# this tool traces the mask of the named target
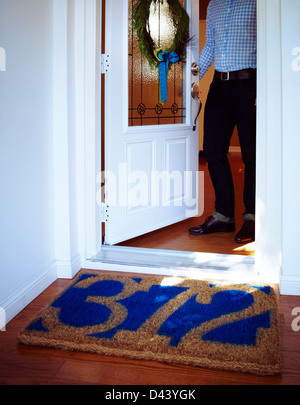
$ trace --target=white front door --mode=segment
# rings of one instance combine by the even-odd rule
[[[192,76],[191,64],[198,61],[199,53],[199,0],[183,0],[182,3],[190,17],[190,41],[187,46],[186,61],[171,66],[168,82],[168,100],[162,105],[159,98],[159,73],[150,69],[147,61],[141,57],[135,42],[135,33],[131,26],[132,6],[136,0],[106,0],[106,55],[107,71],[105,81],[105,174],[105,201],[107,214],[105,229],[105,244],[112,245],[180,221],[192,216],[198,215],[198,130],[193,130],[194,121],[199,108],[199,101],[191,97],[191,87],[193,82],[198,82],[198,76]],[[162,4],[158,3],[160,10],[154,9],[151,15],[150,28],[152,36],[159,35],[159,45],[174,35],[166,14],[166,0]]]

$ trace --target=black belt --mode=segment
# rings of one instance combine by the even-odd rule
[[[247,80],[255,78],[256,74],[256,69],[243,69],[245,70],[241,70],[229,72],[221,72],[215,71],[215,73],[214,78],[218,80],[224,81],[235,80]]]

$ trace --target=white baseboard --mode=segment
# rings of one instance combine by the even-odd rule
[[[72,279],[78,272],[81,268],[81,257],[80,255],[76,255],[72,260],[56,260],[57,278],[62,279]]]
[[[293,276],[283,275],[281,279],[280,286],[280,291],[281,295],[283,295],[300,296],[300,276],[294,275]]]
[[[2,308],[5,315],[5,323],[7,324],[9,322],[20,312],[28,305],[39,295],[46,289],[57,279],[57,275],[55,262],[53,262],[42,269],[34,279],[17,290],[3,302],[0,304],[0,308]],[[4,326],[6,326],[1,324],[0,330]]]

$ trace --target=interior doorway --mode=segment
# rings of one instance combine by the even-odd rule
[[[258,31],[258,64],[257,145],[257,181],[256,244],[255,257],[237,255],[191,254],[183,252],[151,249],[140,249],[118,246],[107,246],[101,243],[101,214],[98,201],[94,199],[101,187],[98,180],[94,180],[101,170],[99,166],[101,158],[96,152],[101,150],[99,143],[100,139],[98,125],[101,120],[98,106],[100,99],[95,84],[99,77],[99,70],[94,69],[98,62],[100,47],[96,47],[97,39],[101,37],[101,20],[97,31],[98,15],[96,5],[100,4],[101,11],[102,0],[86,1],[86,15],[83,27],[85,34],[85,47],[88,51],[79,53],[86,67],[84,78],[85,91],[83,95],[85,110],[78,109],[86,122],[84,142],[86,146],[84,150],[83,159],[85,167],[82,188],[86,190],[82,223],[86,233],[84,239],[85,246],[83,254],[84,260],[84,268],[114,271],[125,271],[161,274],[190,275],[190,261],[199,275],[199,268],[204,270],[199,276],[216,277],[215,273],[209,272],[210,269],[218,269],[218,277],[232,280],[236,274],[241,275],[241,269],[245,269],[245,282],[253,280],[253,275],[260,275],[259,280],[278,283],[281,277],[282,231],[282,223],[276,214],[282,211],[282,199],[280,198],[282,190],[281,131],[281,104],[277,102],[281,92],[281,81],[277,80],[281,73],[281,50],[276,46],[280,41],[280,5],[276,3],[275,12],[273,3],[263,0],[257,3]],[[153,267],[153,257],[157,262],[157,267]],[[222,267],[225,271],[220,276],[219,269]],[[187,272],[182,271],[183,265]],[[185,257],[189,262],[187,267]],[[278,181],[274,182],[275,175]]]
[[[250,244],[240,245],[234,242],[234,238],[235,234],[224,234],[220,233],[202,236],[193,236],[188,233],[189,228],[203,223],[206,217],[211,215],[214,205],[214,191],[211,182],[206,163],[202,155],[203,135],[204,108],[210,85],[213,78],[214,70],[213,65],[202,79],[200,83],[201,98],[203,103],[203,107],[199,119],[199,171],[204,173],[204,211],[201,217],[194,217],[178,223],[143,235],[118,244],[117,246],[141,248],[162,249],[177,251],[198,252],[235,255],[255,256],[255,242]],[[243,204],[244,165],[242,161],[238,137],[236,127],[232,136],[229,151],[229,159],[232,171],[235,188],[236,202],[236,226],[237,230],[242,227],[244,209]],[[205,44],[206,38],[206,11],[210,0],[200,0],[199,25],[199,55]]]

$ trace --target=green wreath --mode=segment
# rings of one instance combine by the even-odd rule
[[[160,62],[157,57],[157,50],[154,42],[152,38],[149,25],[150,7],[152,3],[163,3],[163,0],[138,0],[133,9],[133,27],[137,34],[138,46],[142,56],[147,59],[151,68],[155,68],[159,66]],[[172,45],[167,49],[163,51],[170,53],[175,52],[178,56],[178,61],[183,61],[185,57],[186,46],[189,40],[189,31],[190,19],[187,13],[178,0],[167,0],[176,32]]]

